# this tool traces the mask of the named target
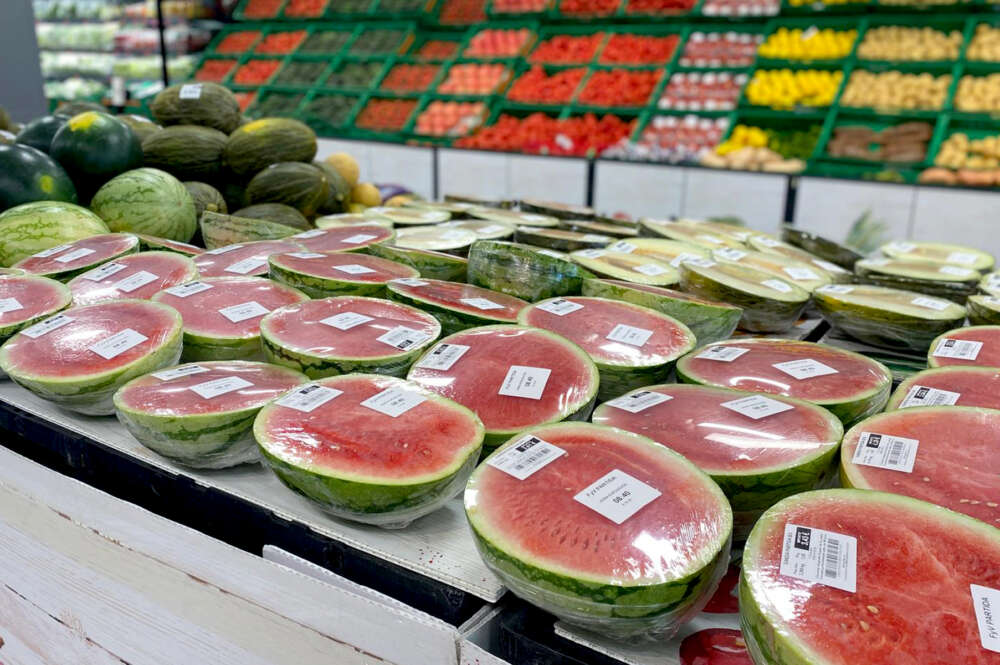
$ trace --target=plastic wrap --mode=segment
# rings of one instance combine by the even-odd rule
[[[935,297],[947,298],[963,304],[968,296],[976,293],[981,277],[980,273],[974,269],[955,265],[942,264],[924,260],[876,258],[859,260],[855,265],[855,271],[860,281],[886,287],[907,290]]]
[[[365,372],[403,377],[413,362],[441,335],[441,326],[433,316],[408,305],[367,297],[345,296],[304,302],[284,307],[264,317],[260,325],[263,348],[268,361],[293,368],[315,379],[355,372]]]
[[[739,326],[748,332],[777,333],[786,331],[795,325],[810,300],[810,293],[790,281],[756,269],[735,264],[697,261],[692,260],[681,263],[681,285],[684,290],[704,298],[725,302],[741,308],[743,311]]]
[[[740,587],[741,627],[754,663],[797,665],[808,662],[865,664],[900,663],[936,663],[942,665],[995,665],[1000,659],[994,648],[986,649],[987,632],[981,634],[976,614],[989,607],[1000,586],[1000,532],[968,517],[920,501],[884,493],[850,490],[832,490],[800,494],[782,501],[765,514],[754,529],[744,551]],[[801,564],[795,577],[783,557],[803,563],[807,553],[832,564],[817,571],[816,565]]]
[[[559,220],[554,216],[530,212],[526,212],[490,207],[477,207],[469,210],[467,214],[475,218],[494,222],[510,224],[516,226],[528,226],[552,228],[560,226]]]
[[[573,252],[571,258],[589,271],[599,276],[654,286],[666,287],[676,285],[680,280],[678,269],[669,264],[643,256],[618,251],[592,249]]]
[[[933,340],[928,350],[928,368],[957,365],[1000,368],[1000,326],[982,325],[980,326],[968,326],[945,332]]]
[[[389,298],[418,308],[434,316],[440,323],[444,334],[448,335],[473,327],[496,324],[516,324],[519,312],[530,303],[513,296],[468,284],[449,281],[422,279],[414,280],[393,280],[387,284]]]
[[[533,199],[522,199],[520,202],[521,209],[527,212],[547,215],[562,219],[594,219],[597,215],[596,211],[589,206],[585,206]]]
[[[397,207],[389,207],[381,206],[368,208],[364,211],[363,215],[371,219],[391,221],[395,226],[411,226],[435,224],[451,219],[451,214],[445,210],[433,210]]]
[[[263,360],[259,328],[262,317],[277,308],[309,299],[303,293],[290,287],[257,277],[218,277],[200,279],[163,290],[152,296],[154,301],[168,305],[180,313],[184,320],[184,348],[183,359],[188,362],[206,360]]]
[[[271,255],[269,259],[269,275],[272,280],[299,290],[313,298],[323,298],[342,295],[381,296],[385,294],[385,285],[389,280],[401,278],[415,278],[419,276],[418,271],[405,265],[371,255],[352,252],[318,252],[311,250],[305,252],[294,252]]]
[[[199,274],[194,262],[189,258],[178,253],[165,251],[149,251],[117,258],[72,279],[68,283],[75,307],[124,298],[147,299],[159,291],[195,279]]]
[[[517,242],[564,252],[569,252],[591,248],[601,248],[615,241],[615,237],[596,233],[539,227],[522,226],[517,228],[515,238]]]
[[[458,229],[472,231],[478,240],[510,240],[514,233],[515,229],[514,225],[508,223],[492,222],[484,220],[468,219],[462,219],[443,223],[440,227],[445,228]]]
[[[784,397],[756,395],[740,391],[703,386],[671,384],[646,387],[596,408],[592,419],[594,423],[616,427],[648,437],[683,455],[718,483],[729,500],[734,513],[734,541],[742,542],[764,510],[783,498],[822,486],[831,479],[836,467],[836,455],[844,430],[839,420],[827,410],[809,403]]]
[[[521,324],[554,332],[579,345],[594,360],[600,374],[599,401],[607,400],[639,387],[666,381],[677,359],[695,347],[696,337],[684,324],[668,316],[626,302],[586,297],[568,297],[542,301],[523,309],[518,318]]]
[[[713,252],[713,260],[721,262],[729,262],[734,263],[768,273],[783,280],[788,281],[811,293],[815,289],[832,283],[833,279],[827,272],[809,263],[804,262],[778,254],[769,254],[756,251],[732,249],[724,249]]]
[[[524,429],[567,419],[586,420],[590,415],[598,389],[599,377],[595,364],[584,351],[561,336],[546,331],[518,326],[498,325],[470,329],[444,338],[412,366],[407,378],[471,409],[479,415],[486,428],[485,447],[490,450]],[[434,360],[449,347],[454,356],[445,355],[442,363]]]
[[[22,329],[49,317],[70,305],[72,296],[68,288],[59,282],[48,278],[31,275],[18,269],[0,269],[0,345]],[[0,380],[6,378],[6,374],[0,369]]]
[[[693,258],[711,259],[711,250],[685,242],[670,240],[663,238],[652,238],[637,237],[633,238],[627,238],[613,244],[608,249],[630,254],[639,257],[649,258],[662,263],[668,263],[676,268],[682,260]]]
[[[149,374],[130,381],[114,395],[115,410],[119,420],[140,443],[157,453],[180,464],[195,468],[219,469],[260,460],[252,430],[254,418],[264,405],[298,385],[308,382],[308,378],[297,371],[264,363],[239,361],[221,361],[188,364]]]
[[[583,278],[590,275],[586,270],[561,253],[520,244],[500,241],[477,241],[469,251],[468,282],[486,288],[530,301],[535,301],[557,296],[578,294],[581,290]]]
[[[291,406],[299,391],[292,392],[261,410],[254,425],[254,434],[266,463],[285,485],[336,517],[391,528],[402,528],[417,518],[436,510],[460,492],[480,456],[484,432],[482,422],[469,410],[416,385],[398,378],[365,374],[354,374],[324,379],[303,389],[312,392]]]
[[[766,254],[775,254],[806,263],[821,270],[832,279],[833,283],[851,283],[854,278],[853,272],[849,271],[834,263],[825,260],[805,250],[782,241],[777,241],[766,234],[753,235],[747,239],[747,245],[753,249]]]
[[[391,230],[394,224],[388,219],[372,219],[356,213],[339,213],[320,216],[315,218],[314,223],[317,228],[325,230],[330,229],[365,225],[380,226],[383,228]]]
[[[913,375],[899,384],[886,406],[886,411],[924,406],[950,405],[991,408],[1000,410],[1000,373],[995,368],[958,366],[945,367],[925,370]]]
[[[644,218],[639,221],[639,235],[657,238],[665,238],[694,245],[709,250],[714,250],[726,247],[739,249],[745,247],[743,241],[728,233],[720,233],[711,227],[695,221],[687,220],[673,221]]]
[[[400,229],[394,242],[396,246],[405,248],[438,251],[463,256],[467,255],[469,248],[478,238],[474,231],[438,226],[426,226]]]
[[[240,243],[204,252],[194,259],[200,277],[222,277],[255,276],[266,277],[268,272],[267,258],[272,254],[285,252],[304,251],[302,246],[291,240],[264,240],[254,242]]]
[[[350,251],[354,252],[368,249],[375,245],[392,242],[395,236],[390,223],[385,226],[381,225],[382,220],[363,218],[364,228],[357,228],[358,224],[352,225],[348,228],[339,227],[323,229],[322,233],[315,230],[309,230],[294,235],[287,239],[303,246],[310,252],[337,252]]]
[[[855,262],[864,257],[853,249],[818,235],[786,225],[782,229],[782,240],[794,246],[804,250],[818,257],[822,260],[828,261],[847,270],[853,270]]]
[[[568,622],[613,638],[667,639],[706,605],[728,566],[732,526],[731,508],[717,485],[686,459],[645,437],[607,427],[582,423],[563,423],[527,429],[489,457],[473,474],[465,491],[466,511],[483,560],[516,595]]]
[[[702,346],[677,362],[677,376],[685,382],[762,393],[781,395],[803,400],[828,409],[847,426],[881,410],[889,398],[893,375],[881,363],[856,353],[821,344],[792,340],[758,338],[733,340]]]
[[[169,307],[139,300],[121,300],[66,310],[22,330],[0,347],[0,369],[18,384],[42,398],[67,409],[87,415],[113,415],[112,397],[116,390],[133,378],[177,363],[182,349],[182,323],[180,315]]]
[[[882,246],[880,250],[883,254],[892,258],[923,260],[945,265],[953,265],[972,269],[981,272],[991,271],[994,267],[996,261],[991,254],[968,246],[941,243],[923,242],[905,242],[895,241]]]
[[[868,285],[835,285],[818,289],[814,294],[814,302],[825,320],[834,327],[863,342],[877,346],[925,353],[934,338],[940,334],[963,324],[966,314],[965,308],[952,302],[907,291]]]
[[[29,273],[66,281],[73,277],[114,258],[138,252],[140,240],[134,235],[122,233],[94,235],[93,236],[45,250],[20,261],[13,266]]]
[[[1000,297],[1000,271],[995,271],[985,274],[982,278],[978,286],[980,292],[991,296]]]
[[[966,303],[969,322],[973,325],[996,325],[1000,324],[1000,298],[994,296],[982,295],[974,295],[969,297]]]

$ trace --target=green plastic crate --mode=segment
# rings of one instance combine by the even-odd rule
[[[241,0],[236,8],[233,12],[233,19],[240,22],[247,21],[262,21],[277,20],[282,14],[287,0],[283,0],[276,4],[276,9],[273,15],[265,16],[246,16],[246,9],[256,0]]]
[[[591,23],[584,25],[571,24],[563,25],[543,25],[537,33],[537,38],[529,53],[525,55],[525,61],[534,64],[532,57],[535,52],[542,43],[556,36],[585,37],[600,33],[602,36],[590,59],[583,62],[559,62],[537,63],[542,64],[563,66],[567,65],[584,66],[596,62],[607,39],[609,32],[614,26],[602,23]]]
[[[852,165],[865,168],[884,163],[896,168],[916,168],[928,165],[931,153],[946,116],[942,114],[935,120],[919,120],[929,124],[931,128],[931,135],[927,143],[927,149],[924,159],[913,162],[883,162],[854,157],[832,155],[828,151],[829,144],[833,139],[838,128],[852,126],[860,126],[879,131],[902,124],[915,121],[912,117],[867,114],[841,109],[836,111],[830,124],[829,130],[824,137],[817,156],[825,161]]]
[[[324,56],[294,55],[288,59],[272,80],[275,85],[292,88],[307,90],[316,87],[322,87],[334,60]],[[308,75],[310,71],[316,71],[315,75],[310,78]]]
[[[308,93],[298,90],[282,88],[275,86],[263,86],[258,91],[257,96],[246,112],[247,116],[252,118],[269,117],[298,117],[299,111],[306,99]],[[275,106],[271,103],[280,101],[286,102],[279,106]]]
[[[882,66],[900,64],[923,64],[943,66],[948,66],[961,59],[966,41],[967,24],[966,17],[962,15],[949,15],[943,14],[923,15],[890,14],[880,16],[874,15],[867,18],[864,22],[864,29],[857,42],[854,55],[858,65],[865,67],[876,65]],[[897,26],[917,28],[930,27],[941,32],[949,32],[957,30],[964,35],[956,57],[948,60],[892,60],[864,58],[860,52],[864,40],[872,30],[887,26]]]
[[[376,89],[381,81],[392,58],[388,56],[374,57],[357,57],[344,55],[337,59],[328,69],[318,87],[323,89],[349,90],[361,93]],[[369,68],[372,72],[370,79],[360,80],[356,83],[346,83],[342,81],[331,81],[331,77],[350,70],[358,71]]]
[[[353,41],[343,52],[347,55],[361,57],[372,57],[402,54],[406,52],[412,40],[415,27],[414,23],[407,21],[387,21],[383,22],[371,22],[359,25]],[[398,35],[398,43],[388,45],[381,50],[369,50],[376,35],[391,34]]]
[[[353,41],[357,31],[356,27],[346,27],[340,24],[326,22],[313,24],[310,28],[309,36],[297,50],[297,55],[313,55],[336,56],[346,51]],[[324,41],[331,42],[324,45]]]
[[[803,112],[796,115],[773,111],[763,110],[751,110],[741,109],[732,114],[729,127],[722,141],[728,140],[736,126],[741,124],[760,128],[765,130],[788,131],[808,131],[818,127],[817,137],[809,155],[803,158],[807,161],[817,158],[820,148],[829,132],[829,124],[833,114],[827,111],[821,111]]]
[[[760,68],[778,68],[798,65],[841,66],[853,57],[863,32],[863,21],[851,16],[837,16],[819,15],[804,17],[783,17],[769,20],[766,25],[765,32],[765,40],[782,28],[808,30],[814,27],[818,30],[829,29],[839,31],[857,30],[857,32],[848,53],[841,58],[823,59],[810,59],[772,58],[764,57],[758,54],[755,65]]]
[[[314,90],[309,93],[300,108],[298,114],[300,120],[314,129],[319,136],[325,136],[330,137],[347,135],[347,129],[352,121],[365,95],[343,91],[320,91]],[[345,98],[347,111],[341,117],[330,117],[313,106],[318,100],[329,97]]]
[[[943,112],[949,109],[954,90],[957,83],[959,66],[950,64],[906,63],[860,63],[848,68],[838,99],[838,104],[841,109],[857,112],[880,113],[912,118],[933,119]],[[875,109],[871,107],[849,106],[843,103],[843,96],[852,75],[858,71],[868,71],[878,73],[890,71],[898,71],[908,74],[919,74],[928,73],[934,76],[951,75],[952,79],[942,107],[938,109],[907,109],[891,107]]]
[[[376,17],[382,20],[420,19],[424,16],[432,13],[437,0],[377,0],[374,11]],[[411,8],[403,8],[395,6],[394,3],[401,2],[405,2],[413,4]]]
[[[691,25],[678,49],[677,57],[675,61],[674,69],[678,71],[718,69],[749,71],[756,58],[756,46],[754,48],[747,65],[739,67],[719,61],[695,60],[693,54],[688,57],[685,53],[688,45],[697,40],[699,34],[704,36],[705,40],[712,39],[711,35],[718,35],[721,40],[729,33],[739,36],[746,35],[743,39],[753,41],[758,37],[762,38],[766,28],[766,23],[708,23]]]

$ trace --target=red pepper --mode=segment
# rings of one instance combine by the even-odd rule
[[[614,13],[621,3],[621,0],[563,0],[559,6],[559,11],[564,14],[583,15],[606,15]]]
[[[472,57],[501,57],[516,56],[520,54],[532,36],[532,32],[527,29],[486,29],[479,32],[471,38],[464,55]]]
[[[355,121],[355,125],[360,128],[376,131],[399,131],[403,129],[417,105],[416,100],[371,99],[358,115]]]
[[[457,53],[459,46],[458,42],[443,40],[427,40],[416,53],[416,57],[433,60],[443,60],[452,57]]]
[[[595,106],[643,106],[648,102],[659,80],[661,72],[645,70],[636,71],[616,69],[608,71],[596,71],[592,73],[586,85],[577,98],[577,103]]]
[[[237,54],[242,53],[248,50],[257,40],[261,35],[260,31],[241,31],[231,33],[224,38],[216,47],[216,53]]]
[[[390,70],[381,83],[383,89],[400,92],[413,92],[426,90],[434,80],[440,68],[438,65],[426,64],[397,64]]]
[[[600,62],[612,64],[659,64],[669,62],[678,44],[680,38],[676,35],[669,35],[661,37],[646,36],[624,33],[620,33],[612,36],[601,53]]]
[[[544,154],[583,156],[597,154],[630,134],[634,127],[634,121],[628,122],[609,114],[599,118],[592,114],[562,119],[556,119],[541,113],[536,113],[524,118],[502,115],[494,125],[482,129],[472,136],[459,139],[456,146],[491,150],[514,151]]]
[[[542,67],[536,65],[519,77],[511,87],[507,94],[508,99],[519,102],[532,103],[557,104],[570,102],[575,92],[587,71],[582,68],[564,70],[548,76]]]
[[[485,10],[486,0],[445,0],[439,15],[439,21],[443,24],[459,24],[464,25],[484,22],[487,18]]]

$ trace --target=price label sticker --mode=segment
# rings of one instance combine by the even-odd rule
[[[695,356],[697,358],[725,362],[732,362],[750,351],[750,349],[733,346],[723,345],[718,346],[713,346],[706,349]]]
[[[243,321],[263,316],[269,313],[269,310],[255,301],[247,302],[217,310],[232,323],[239,323]]]
[[[467,345],[440,343],[416,363],[416,367],[427,369],[444,370],[448,370],[471,348]]]
[[[163,381],[167,381],[211,371],[209,369],[198,365],[186,365],[181,367],[161,371],[152,373],[152,376]]]
[[[287,254],[289,256],[300,259],[309,260],[323,258],[328,255],[314,252],[292,252]]]
[[[780,574],[797,579],[822,584],[853,593],[856,593],[857,547],[857,538],[824,530],[787,523],[785,527],[781,560],[779,568]]]
[[[111,262],[82,274],[81,279],[97,282],[108,278],[126,269],[127,265]]]
[[[970,584],[971,591],[982,647],[987,650],[1000,653],[1000,590],[974,584]]]
[[[428,285],[429,283],[425,281],[414,278],[398,278],[390,281],[391,283],[403,285],[413,287],[419,287]]]
[[[946,265],[941,267],[940,267],[938,271],[943,274],[960,277],[971,277],[978,274],[976,271],[956,266]]]
[[[507,227],[501,225],[495,224],[491,224],[480,228],[476,232],[482,235],[491,235],[497,233],[507,231]]]
[[[919,385],[915,385],[910,388],[905,397],[900,404],[900,408],[904,408],[928,406],[948,406],[956,404],[961,395],[960,393]]]
[[[35,339],[64,326],[72,322],[74,319],[63,314],[59,314],[44,321],[33,325],[20,331],[29,338]]]
[[[610,237],[598,234],[592,234],[588,233],[583,235],[582,240],[586,242],[605,243],[609,242],[613,239]]]
[[[753,419],[758,420],[773,415],[795,409],[792,405],[760,395],[755,395],[726,402],[719,405]]]
[[[209,399],[241,389],[254,386],[253,383],[237,376],[229,376],[217,379],[192,386],[189,389],[205,399]]]
[[[88,347],[89,350],[99,355],[105,359],[110,360],[148,340],[148,337],[132,329],[128,328]]]
[[[565,454],[564,450],[533,435],[529,434],[521,438],[511,446],[491,458],[488,464],[520,480],[524,480],[539,470]]]
[[[836,274],[846,272],[843,268],[831,262],[826,261],[821,259],[813,259],[812,263],[818,267],[826,271]]]
[[[265,256],[254,256],[242,260],[228,266],[223,270],[226,272],[243,275],[256,271],[266,266],[269,259]]]
[[[342,394],[341,390],[315,384],[311,384],[297,389],[285,395],[276,401],[276,404],[302,412],[309,413]]]
[[[374,318],[359,313],[351,312],[345,312],[322,319],[319,323],[344,331],[348,330],[357,326],[374,320]]]
[[[335,269],[342,272],[355,275],[375,273],[376,271],[367,267],[355,264],[344,264],[346,265],[332,266]]]
[[[978,258],[976,254],[965,252],[951,252],[945,260],[949,263],[956,263],[962,265],[971,265],[975,264]]]
[[[697,239],[710,244],[716,245],[720,245],[724,244],[724,241],[717,237],[705,234],[701,234],[696,237]]]
[[[499,390],[500,395],[533,399],[537,400],[541,398],[548,379],[551,373],[551,369],[526,366],[512,365],[509,369],[503,381]]]
[[[592,249],[587,249],[576,252],[576,255],[582,257],[591,259],[595,259],[604,256],[606,252],[604,250]]]
[[[130,293],[140,288],[158,280],[160,276],[147,271],[140,271],[121,280],[113,285],[113,288],[124,293]]]
[[[542,303],[536,305],[536,308],[558,316],[564,316],[584,308],[582,304],[560,298]]]
[[[344,239],[340,242],[348,244],[358,244],[366,242],[377,238],[377,236],[368,234],[357,234]]]
[[[23,309],[23,305],[15,298],[11,297],[12,298],[6,298],[0,299],[0,314],[6,313]]]
[[[911,304],[921,307],[938,311],[943,311],[950,305],[949,301],[942,300],[924,297],[918,297],[911,300]]]
[[[756,241],[760,244],[766,247],[772,248],[780,246],[782,243],[778,240],[765,236],[755,236]]]
[[[318,229],[314,229],[296,234],[290,237],[294,238],[305,239],[309,239],[322,236],[326,234],[325,230]]]
[[[560,259],[564,258],[564,255],[558,252],[552,250],[544,249],[537,249],[537,253],[551,257]]]
[[[846,285],[835,284],[831,284],[818,288],[817,292],[829,294],[848,294],[854,291],[854,287]]]
[[[404,351],[412,348],[429,339],[431,335],[425,332],[416,330],[402,326],[397,326],[377,338],[377,341]]]
[[[59,263],[68,263],[91,255],[96,253],[96,250],[88,248],[79,248],[71,252],[57,256],[54,260]]]
[[[939,342],[932,353],[933,356],[938,357],[966,360],[975,360],[978,356],[983,346],[983,342],[971,340],[964,340],[949,338],[945,338]]]
[[[784,293],[792,292],[792,286],[778,279],[769,279],[762,282],[762,284],[772,289]]]
[[[635,245],[626,241],[618,241],[607,248],[608,250],[623,253],[630,253],[634,252],[637,248]]]
[[[794,280],[799,281],[817,280],[820,279],[819,275],[809,268],[799,267],[786,267],[782,269],[786,274]]]
[[[426,397],[421,394],[398,388],[389,388],[361,402],[362,406],[394,418],[399,416],[426,401]]]
[[[668,273],[670,271],[667,267],[651,263],[637,265],[632,269],[636,272],[649,276],[657,276]]]
[[[803,359],[773,364],[773,367],[789,375],[798,380],[804,380],[822,376],[840,373],[837,370],[813,359],[806,358]]]
[[[917,249],[917,245],[907,242],[896,241],[889,244],[890,249],[900,253],[908,253],[912,252]]]
[[[606,336],[608,340],[619,342],[633,346],[640,347],[644,346],[652,335],[653,331],[623,324],[617,324]]]
[[[243,244],[232,244],[204,252],[205,254],[210,255],[219,255],[234,251],[243,247]]]
[[[732,248],[723,248],[714,252],[715,255],[724,259],[732,261],[739,261],[746,257],[748,253]]]
[[[635,414],[674,398],[672,396],[657,392],[646,390],[628,394],[608,401],[604,404]]]
[[[912,472],[919,444],[918,440],[878,433],[862,432],[852,458],[852,463],[908,473]]]
[[[680,268],[681,264],[689,262],[702,267],[711,267],[716,264],[710,260],[705,258],[700,255],[691,253],[685,253],[683,252],[670,261],[670,265],[676,268]]]
[[[52,247],[32,255],[33,258],[47,258],[69,249],[73,244],[64,244]]]
[[[504,306],[484,298],[464,298],[459,300],[462,303],[481,310],[486,310],[503,309]]]
[[[198,281],[193,281],[177,286],[165,289],[165,292],[180,298],[186,298],[192,295],[203,292],[212,288],[213,285]]]
[[[635,514],[646,505],[661,496],[661,492],[653,487],[616,468],[600,478],[574,496],[574,500],[584,505],[619,525]]]
[[[201,98],[203,85],[199,83],[187,84],[181,86],[178,95],[179,99],[184,100],[196,100]]]

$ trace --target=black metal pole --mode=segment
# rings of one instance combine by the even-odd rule
[[[164,87],[169,86],[168,59],[165,37],[164,17],[163,15],[162,0],[156,0],[156,9],[157,25],[159,36],[159,40],[161,59],[161,69],[162,79]]]

